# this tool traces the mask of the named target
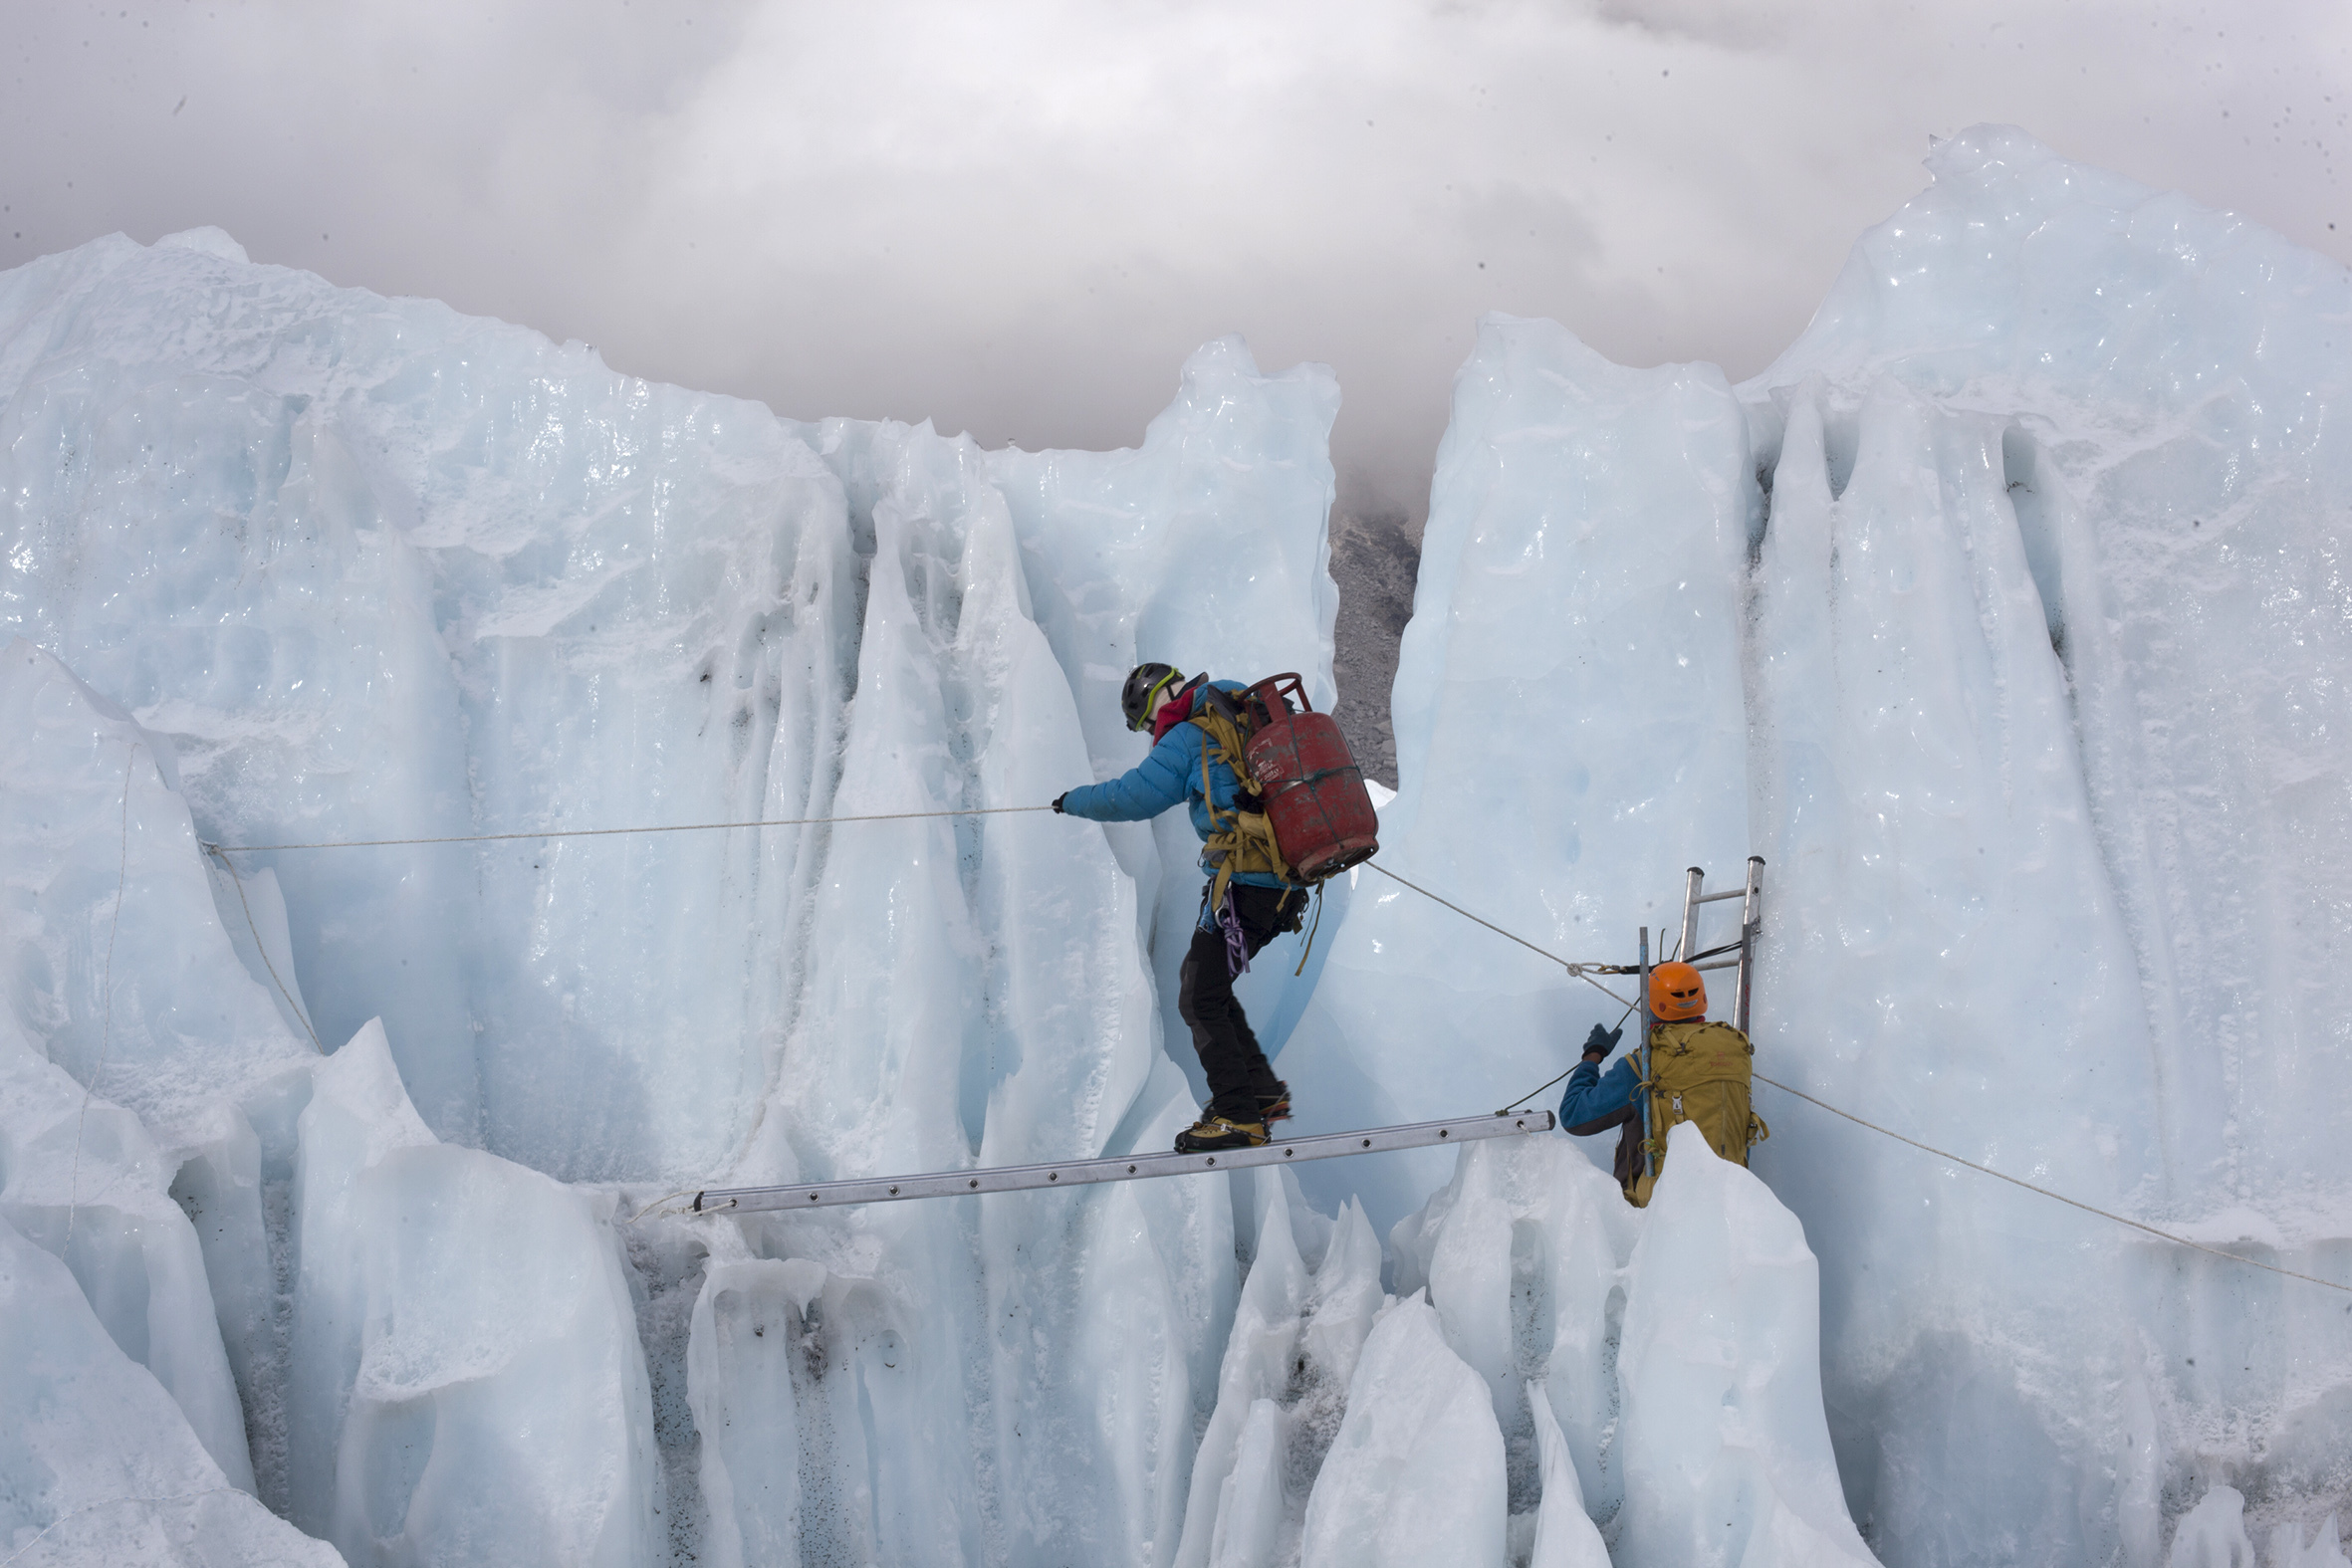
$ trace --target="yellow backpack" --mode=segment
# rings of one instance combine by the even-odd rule
[[[1768,1127],[1751,1108],[1753,1044],[1740,1030],[1724,1023],[1700,1019],[1654,1024],[1650,1034],[1648,1078],[1636,1087],[1636,1096],[1647,1094],[1648,1136],[1644,1139],[1641,1116],[1628,1121],[1618,1152],[1615,1170],[1630,1203],[1645,1207],[1662,1169],[1670,1127],[1685,1121],[1696,1123],[1719,1157],[1747,1166],[1750,1147],[1769,1137]]]

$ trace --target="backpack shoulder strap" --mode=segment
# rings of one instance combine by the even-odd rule
[[[1211,906],[1220,908],[1235,872],[1269,873],[1288,883],[1295,881],[1262,809],[1252,809],[1238,798],[1232,809],[1220,809],[1214,798],[1211,762],[1223,763],[1234,775],[1239,790],[1255,799],[1260,787],[1248,768],[1245,751],[1250,732],[1247,716],[1227,692],[1208,685],[1188,722],[1202,729],[1206,742],[1201,757],[1201,795],[1212,829],[1203,846],[1217,868],[1210,889]]]
[[[1245,708],[1235,700],[1235,696],[1214,683],[1203,681],[1195,707],[1193,722],[1200,722],[1207,715],[1224,721],[1246,740],[1252,727]]]
[[[1219,707],[1204,704],[1187,722],[1201,729],[1207,742],[1202,751],[1202,792],[1212,823],[1221,828],[1229,827],[1233,812],[1219,809],[1214,800],[1209,770],[1212,761],[1222,763],[1232,771],[1241,789],[1255,793],[1254,782],[1248,772],[1244,756],[1248,736],[1229,703]]]

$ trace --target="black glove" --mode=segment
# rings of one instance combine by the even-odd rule
[[[1612,1029],[1596,1023],[1592,1028],[1583,1046],[1583,1057],[1595,1060],[1604,1059],[1615,1047],[1622,1035],[1622,1026]]]
[[[1056,813],[1065,814],[1063,802],[1066,798],[1066,790],[1061,795],[1058,795],[1053,801],[1051,807]]]

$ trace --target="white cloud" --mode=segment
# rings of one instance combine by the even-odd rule
[[[2352,236],[2335,164],[2346,125],[2352,20],[2338,4],[2299,0],[2234,24],[2235,9],[2141,4],[1721,7],[1681,0],[1529,4],[812,4],[550,0],[501,7],[191,3],[74,7],[1,3],[0,264],[122,228],[142,238],[205,221],[229,227],[255,254],[388,292],[422,293],[595,342],[622,368],[765,398],[787,413],[894,414],[1030,445],[1131,442],[1199,339],[1242,330],[1271,368],[1307,356],[1335,364],[1347,398],[1336,445],[1355,503],[1420,501],[1454,370],[1481,311],[1550,315],[1627,362],[1704,356],[1750,372],[1798,331],[1857,233],[1917,189],[1928,135],[1988,119],[2020,123],[2069,154],[2240,211],[2343,258]]]

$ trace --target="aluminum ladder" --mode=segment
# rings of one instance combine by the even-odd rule
[[[1197,1174],[1520,1136],[1552,1130],[1554,1113],[1539,1110],[1502,1113],[1273,1141],[1264,1146],[1197,1154],[1166,1153],[782,1186],[705,1190],[694,1195],[692,1211],[701,1214],[796,1210],[940,1197],[958,1197]]]
[[[1761,905],[1764,857],[1752,855],[1748,860],[1745,886],[1716,894],[1704,893],[1705,868],[1694,866],[1687,869],[1684,906],[1674,956],[1695,953],[1701,906],[1733,899],[1742,899],[1740,935],[1736,942],[1707,951],[1714,959],[1692,966],[1702,972],[1735,968],[1734,1024],[1743,1034],[1749,1033],[1753,988],[1753,960],[1761,928]],[[1651,1081],[1650,1038],[1654,1022],[1649,1004],[1649,976],[1652,968],[1649,927],[1640,927],[1637,1002],[1640,1017],[1638,1074],[1643,1083]],[[1648,1094],[1638,1094],[1645,1144],[1654,1134],[1648,1119]],[[1662,952],[1660,962],[1669,961]]]

